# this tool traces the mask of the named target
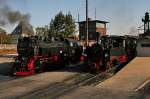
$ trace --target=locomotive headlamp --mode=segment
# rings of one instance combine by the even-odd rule
[[[100,41],[99,39],[98,44],[101,44],[101,40]]]
[[[63,51],[60,51],[60,53],[63,53]]]
[[[108,57],[108,55],[109,54],[105,53],[105,57]]]

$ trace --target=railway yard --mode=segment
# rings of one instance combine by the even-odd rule
[[[44,98],[45,99],[77,99],[75,98],[82,99],[149,99],[149,87],[150,69],[149,65],[150,66],[149,58],[139,57],[137,57],[134,59],[122,69],[117,73],[113,76],[113,72],[108,70],[107,73],[103,73],[96,75],[88,73],[85,69],[87,67],[83,64],[77,64],[64,69],[56,70],[23,77],[15,76],[8,76],[9,72],[9,68],[11,68],[13,62],[14,62],[13,58],[6,56],[1,56],[0,59],[1,63],[0,64],[0,75],[1,73],[0,80],[0,98],[5,99],[13,99],[11,98],[18,99],[29,99],[33,98],[38,99]]]
[[[150,99],[150,16],[146,9],[149,9],[148,1],[120,1],[116,1],[94,0],[96,1],[82,0],[67,1],[43,0],[45,1],[35,0],[30,1],[24,0],[0,0],[0,99]],[[95,13],[91,13],[92,10],[95,9]],[[141,16],[144,10],[145,12],[144,16]],[[99,18],[107,20],[99,20]],[[141,20],[142,24],[137,20]],[[87,16],[84,19],[84,14]],[[85,1],[85,7],[83,5]],[[109,23],[113,23],[110,26]]]

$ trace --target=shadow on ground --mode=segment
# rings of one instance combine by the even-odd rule
[[[8,76],[9,75],[13,65],[13,62],[3,62],[5,63],[0,63],[0,75],[7,75]]]

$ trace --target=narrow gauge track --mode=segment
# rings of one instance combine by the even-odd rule
[[[81,86],[94,86],[101,82],[111,76],[109,74],[109,76],[105,73],[106,74],[101,74],[95,75],[87,73],[86,74],[80,73],[82,74],[79,74],[72,78],[70,78],[64,81],[59,83],[55,83],[48,86],[42,89],[34,91],[18,97],[16,98],[28,99],[33,98],[37,99],[35,98],[54,99],[55,99],[64,94],[71,91],[72,90],[77,88]]]

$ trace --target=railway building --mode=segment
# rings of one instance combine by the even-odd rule
[[[89,17],[88,20],[88,39],[89,45],[91,45],[100,39],[101,36],[105,36],[107,33],[107,28],[106,24],[110,22],[108,22],[99,20],[91,20]],[[79,39],[83,46],[84,45],[86,44],[86,35],[87,37],[86,29],[87,31],[86,21],[82,21],[78,22],[79,24]]]
[[[137,56],[141,57],[145,56],[143,57],[149,57],[150,55],[150,51],[149,53],[150,47],[150,28],[149,24],[150,24],[149,14],[150,13],[146,12],[144,18],[143,17],[142,21],[144,24],[144,33],[139,35],[139,37],[137,45]]]

